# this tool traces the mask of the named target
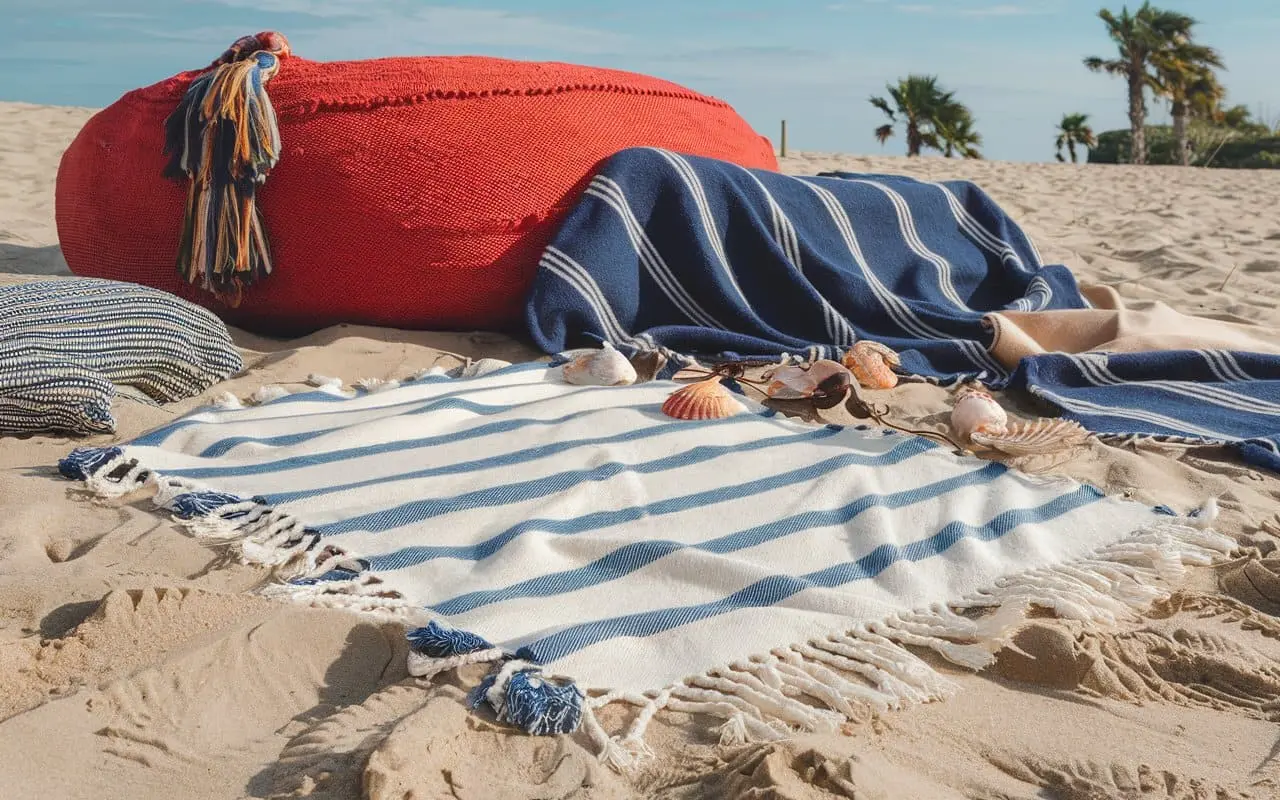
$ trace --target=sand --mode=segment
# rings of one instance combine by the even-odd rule
[[[0,439],[0,796],[7,798],[561,798],[1209,798],[1280,797],[1276,718],[1280,707],[1280,563],[1273,559],[1280,480],[1242,466],[1214,448],[1098,446],[1056,469],[1113,491],[1185,508],[1217,495],[1223,509],[1219,530],[1241,539],[1242,558],[1220,568],[1197,570],[1182,590],[1143,618],[1104,632],[1049,618],[1033,620],[991,669],[972,675],[940,665],[962,688],[952,700],[882,715],[839,736],[808,736],[781,743],[720,749],[699,719],[665,713],[650,733],[657,756],[626,778],[600,767],[581,742],[516,736],[462,710],[456,685],[421,686],[406,676],[401,631],[343,612],[278,604],[252,594],[266,575],[251,567],[223,564],[220,553],[192,540],[141,504],[104,508],[74,498],[50,468],[73,444],[66,438]],[[1083,281],[1113,285],[1126,300],[1161,300],[1184,312],[1280,328],[1280,172],[986,163],[801,154],[785,159],[783,170],[800,174],[837,169],[973,179],[1023,223],[1047,259],[1069,264]],[[298,381],[312,371],[345,378],[402,376],[432,363],[457,364],[456,355],[521,360],[540,356],[524,344],[492,334],[429,334],[344,326],[285,343],[236,334],[251,369],[215,390],[246,394],[265,383]],[[59,155],[90,111],[0,103],[0,283],[65,272],[53,219],[53,186]],[[887,395],[899,415],[937,426],[945,406],[941,389],[912,384]],[[195,398],[163,409],[121,399],[119,438],[129,438],[204,402]]]

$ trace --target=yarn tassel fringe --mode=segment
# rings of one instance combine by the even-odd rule
[[[265,86],[278,73],[282,59],[290,55],[289,43],[281,33],[266,32],[240,39],[191,84],[176,110],[166,120],[165,154],[170,157],[165,176],[190,181],[177,264],[178,272],[187,283],[207,289],[233,308],[240,305],[245,288],[266,278],[273,268],[268,237],[256,193],[278,161],[281,148],[276,116]]]
[[[545,673],[535,653],[523,649],[512,653],[473,633],[447,627],[380,580],[365,561],[331,547],[322,547],[320,534],[260,498],[244,499],[146,471],[118,447],[77,449],[58,465],[63,475],[106,497],[129,491],[144,482],[156,487],[155,501],[202,537],[237,543],[242,561],[287,568],[293,579],[268,588],[264,593],[311,605],[339,607],[388,616],[407,623],[409,673],[424,679],[470,664],[491,664],[490,672],[470,694],[472,708],[489,707],[499,720],[538,736],[582,732],[610,768],[626,771],[649,754],[644,733],[658,712],[668,710],[718,719],[719,739],[725,746],[776,740],[813,732],[839,732],[881,713],[949,698],[958,687],[921,656],[927,650],[959,668],[977,671],[990,665],[1035,609],[1104,628],[1137,618],[1154,604],[1168,598],[1190,565],[1211,565],[1228,559],[1237,543],[1210,529],[1218,511],[1215,501],[1185,516],[1163,507],[1153,509],[1161,519],[1075,561],[1009,576],[968,597],[853,625],[846,630],[730,662],[661,689],[644,692],[589,693],[567,678]],[[610,735],[596,718],[596,708],[623,702],[638,709],[623,730]]]

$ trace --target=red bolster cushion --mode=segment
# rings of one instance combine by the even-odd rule
[[[176,266],[187,183],[163,178],[165,121],[199,72],[184,73],[126,95],[91,118],[62,157],[57,180],[56,215],[62,250],[72,273],[157,287],[208,307],[233,324],[265,334],[294,335],[342,322],[423,329],[502,328],[517,325],[541,251],[601,160],[628,146],[656,146],[764,169],[778,169],[771,145],[725,103],[665,81],[626,72],[558,63],[533,63],[482,57],[421,57],[321,63],[289,56],[266,88],[279,119],[281,159],[258,194],[274,261],[273,274],[246,289],[240,307],[230,308],[180,278]]]

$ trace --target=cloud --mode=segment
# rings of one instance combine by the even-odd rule
[[[377,47],[378,54],[424,52],[438,53],[468,48],[507,48],[517,50],[553,50],[570,53],[614,53],[630,45],[630,37],[612,31],[554,21],[541,16],[495,9],[479,9],[445,5],[420,5],[409,0],[215,0],[225,6],[302,17],[304,23],[291,29],[290,38],[341,51],[345,57],[365,57],[365,51]],[[314,24],[307,30],[305,20],[310,18]],[[340,28],[333,23],[344,20]]]
[[[1053,13],[1045,9],[1018,5],[1006,4],[967,8],[950,6],[944,7],[932,4],[898,4],[894,6],[897,11],[910,14],[975,17],[1020,16]]]

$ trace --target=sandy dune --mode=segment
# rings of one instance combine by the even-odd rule
[[[811,736],[777,744],[720,749],[700,720],[669,713],[650,731],[656,757],[626,779],[599,766],[580,741],[519,737],[462,710],[454,685],[421,686],[405,675],[402,632],[346,613],[279,605],[251,594],[266,574],[249,567],[223,564],[220,552],[195,542],[141,504],[103,508],[71,496],[50,468],[73,444],[64,438],[0,439],[0,674],[0,796],[18,798],[559,798],[646,797],[679,798],[1267,798],[1280,796],[1277,717],[1280,699],[1280,562],[1273,561],[1280,479],[1239,466],[1211,448],[1114,448],[1101,445],[1058,469],[1113,491],[1185,509],[1217,494],[1224,512],[1219,529],[1242,540],[1242,559],[1215,570],[1200,569],[1183,591],[1142,618],[1103,632],[1054,619],[1035,619],[990,670],[972,676],[939,664],[962,687],[955,699],[877,717],[844,736]],[[798,154],[783,169],[801,174],[836,169],[975,179],[1024,224],[1047,259],[1069,263],[1082,280],[1115,285],[1127,300],[1162,300],[1186,312],[1280,327],[1280,173],[959,162]],[[527,359],[540,355],[521,344],[492,334],[435,334],[339,326],[290,343],[237,335],[252,369],[217,389],[247,394],[265,383],[301,381],[311,371],[345,378],[402,376],[436,362],[450,367],[459,355]],[[60,272],[51,193],[59,155],[89,111],[0,103],[0,283]],[[938,426],[945,405],[942,389],[910,384],[886,396],[900,415]],[[203,403],[196,398],[162,409],[121,399],[119,437],[128,438]]]

